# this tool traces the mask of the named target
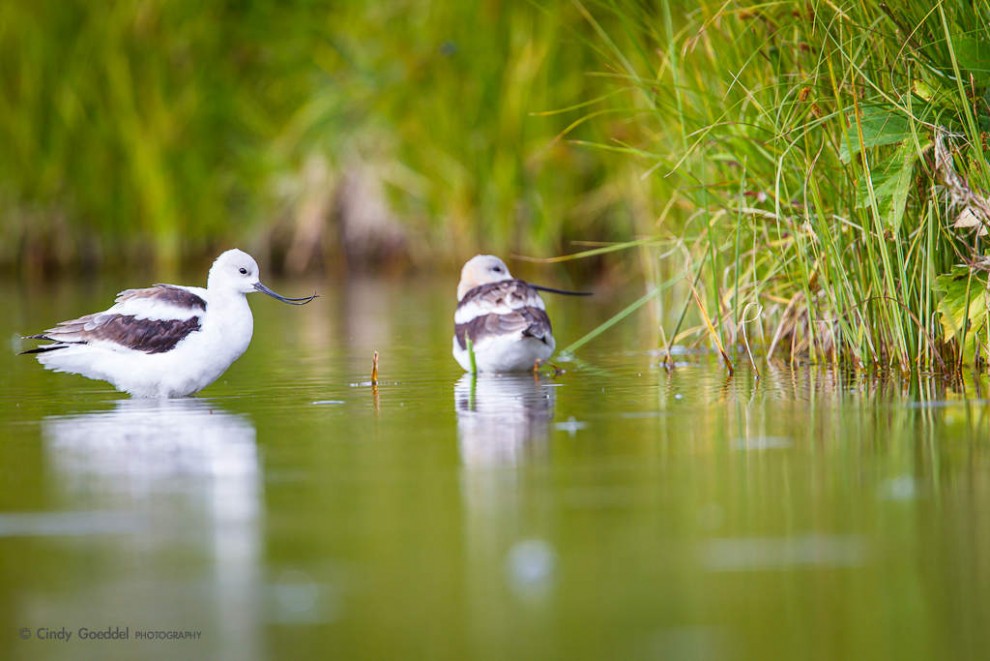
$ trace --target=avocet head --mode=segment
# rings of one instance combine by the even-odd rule
[[[308,297],[298,298],[286,297],[276,293],[260,282],[258,264],[249,254],[237,249],[231,249],[221,254],[215,261],[210,270],[207,285],[209,290],[222,290],[233,291],[245,294],[259,291],[285,303],[300,305],[307,303],[316,298],[316,294]]]
[[[459,302],[468,292],[476,287],[489,283],[513,279],[504,262],[498,257],[491,255],[476,255],[463,266],[457,292],[457,298]]]

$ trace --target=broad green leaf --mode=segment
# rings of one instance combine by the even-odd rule
[[[896,230],[900,228],[914,176],[914,169],[918,159],[918,152],[910,141],[905,141],[899,148],[870,171],[878,208],[888,227]],[[869,192],[865,176],[858,181],[856,203],[856,208],[868,208],[870,204]],[[921,147],[926,147],[927,143]]]
[[[895,230],[899,230],[903,219],[908,196],[915,178],[914,169],[919,157],[919,153],[924,153],[930,142],[923,143],[919,152],[910,141],[906,141],[898,151],[902,160],[896,176],[896,182],[892,192],[890,208],[884,216],[888,226]]]
[[[844,162],[848,162],[853,155],[859,153],[862,149],[899,143],[904,141],[911,136],[909,121],[903,114],[888,106],[870,106],[863,109],[860,118],[863,139],[861,144],[854,114],[848,117],[849,128],[848,132],[849,144],[843,144],[840,149],[839,158]]]
[[[962,347],[964,358],[968,363],[975,359],[977,335],[986,338],[989,293],[987,289],[987,274],[980,272],[973,273],[967,266],[955,266],[951,273],[938,276],[935,281],[934,287],[938,300],[937,309],[945,337],[955,339]]]

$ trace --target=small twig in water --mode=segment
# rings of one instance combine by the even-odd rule
[[[704,321],[716,346],[723,358],[727,367],[730,376],[734,374],[733,364],[724,349],[720,339],[706,311],[695,286],[692,283],[692,293],[702,315]]]
[[[750,320],[745,318],[745,313],[752,304],[748,304],[743,312],[743,319],[741,320],[742,340],[752,367],[756,374],[757,379],[760,379],[760,373],[754,358],[748,341],[747,324]],[[758,319],[762,312],[762,306],[757,305],[758,309],[756,314],[753,320]]]
[[[380,403],[378,383],[378,371],[379,353],[374,350],[373,357],[373,361],[371,379],[371,387],[373,398],[374,408],[376,415],[380,413]]]

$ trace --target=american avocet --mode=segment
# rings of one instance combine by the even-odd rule
[[[472,351],[474,355],[474,369],[480,372],[508,372],[529,370],[552,355],[555,345],[551,324],[538,290],[571,295],[588,295],[588,292],[572,292],[534,285],[512,277],[503,260],[491,255],[476,255],[463,266],[457,292],[458,303],[455,313],[455,334],[453,340],[453,356],[465,371],[472,371]]]
[[[40,363],[50,370],[78,374],[88,378],[108,381],[119,390],[141,398],[183,397],[199,391],[217,379],[248,347],[253,333],[253,318],[245,295],[257,290],[288,304],[303,305],[317,297],[287,298],[274,292],[259,281],[257,264],[250,255],[235,249],[222,253],[211,267],[206,288],[159,284],[143,289],[132,289],[121,292],[108,310],[60,323],[54,328],[28,338],[53,342],[22,353],[36,354]]]

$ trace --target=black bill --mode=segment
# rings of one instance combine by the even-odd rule
[[[593,294],[593,292],[563,290],[529,283],[532,288],[537,290],[542,291],[564,295],[577,296],[589,296]]]
[[[305,305],[319,296],[315,293],[309,297],[293,298],[283,296],[275,292],[260,282],[256,282],[254,286],[255,290],[265,294],[285,303],[293,305]]]

